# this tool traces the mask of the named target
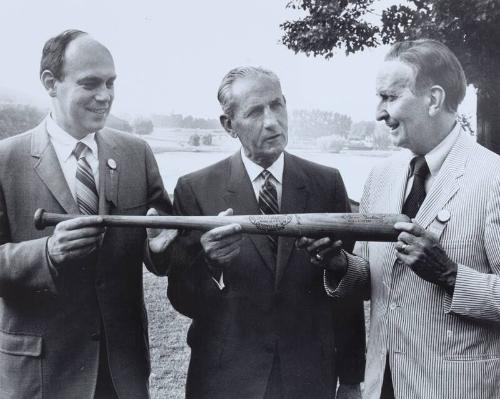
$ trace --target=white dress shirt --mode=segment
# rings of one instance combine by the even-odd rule
[[[90,150],[87,150],[85,157],[92,170],[96,184],[97,191],[99,186],[99,173],[98,150],[97,143],[95,139],[95,133],[91,133],[80,140],[76,139],[60,127],[57,124],[49,114],[46,118],[46,127],[50,141],[53,146],[60,165],[69,188],[76,201],[76,174],[78,161],[73,154],[76,144],[80,141],[87,145]]]
[[[260,189],[264,183],[264,179],[261,174],[265,169],[248,158],[245,154],[243,148],[241,150],[241,155],[244,166],[252,184],[257,202],[258,201]],[[270,167],[266,168],[271,174],[270,178],[275,187],[276,187],[278,204],[281,208],[282,186],[284,163],[284,155],[282,152],[278,158]]]
[[[430,172],[426,179],[425,184],[426,193],[428,193],[440,170],[447,156],[457,139],[461,129],[459,124],[457,122],[455,126],[452,130],[441,142],[428,153],[425,156],[426,161]],[[405,195],[405,199],[407,198],[411,190],[413,182],[413,174],[408,179]],[[416,155],[412,153],[412,158],[416,157]]]

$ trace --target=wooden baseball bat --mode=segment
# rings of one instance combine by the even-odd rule
[[[410,220],[407,216],[400,214],[370,214],[348,213],[306,213],[302,214],[248,215],[222,216],[136,216],[100,215],[103,221],[102,225],[112,227],[140,227],[194,230],[207,231],[217,227],[235,223],[240,224],[244,233],[302,237],[317,237],[332,236],[337,239],[361,241],[397,241],[398,231],[392,226],[397,222],[409,222]],[[41,230],[48,226],[54,226],[60,222],[79,217],[87,217],[81,215],[61,214],[49,213],[42,209],[35,211],[34,222],[37,229]]]

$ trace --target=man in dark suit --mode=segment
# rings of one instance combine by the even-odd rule
[[[32,216],[38,207],[57,213],[112,214],[143,215],[152,207],[162,213],[171,211],[171,204],[165,192],[152,152],[145,142],[135,137],[104,128],[114,97],[113,87],[116,76],[112,57],[107,49],[84,32],[73,30],[64,32],[45,43],[39,76],[52,101],[52,112],[36,129],[0,142],[0,390],[2,399],[67,398],[148,398],[149,361],[147,319],[143,300],[142,279],[142,264],[145,253],[147,259],[158,257],[167,246],[171,232],[149,231],[147,240],[145,229],[103,229],[100,217],[78,218],[58,224],[55,229],[35,230]],[[149,259],[150,270],[158,272]]]
[[[305,398],[334,398],[339,375],[341,386],[338,397],[360,398],[359,387],[364,366],[364,324],[361,303],[357,302],[344,309],[336,308],[323,289],[323,270],[305,252],[295,247],[293,238],[274,238],[263,235],[242,235],[240,225],[230,225],[214,229],[204,234],[190,233],[182,237],[181,241],[193,258],[172,266],[169,276],[168,296],[177,310],[193,319],[188,335],[191,355],[186,391],[187,398],[249,398]],[[195,215],[324,212],[350,212],[349,204],[343,182],[337,170],[319,165],[284,152],[287,141],[287,111],[279,80],[274,73],[260,68],[246,67],[232,70],[223,78],[218,97],[224,112],[221,118],[222,125],[231,136],[240,140],[243,149],[232,156],[204,169],[180,178],[174,194],[174,212],[183,215]]]

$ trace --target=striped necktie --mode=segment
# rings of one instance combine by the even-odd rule
[[[259,206],[261,214],[270,215],[279,213],[279,208],[277,196],[277,191],[275,186],[270,179],[272,175],[268,170],[262,170],[261,176],[264,178],[264,182],[260,189],[259,194]],[[277,248],[277,237],[269,235],[268,234],[268,238],[271,244],[274,254],[276,254]]]
[[[425,185],[426,179],[430,172],[424,156],[418,156],[412,159],[411,163],[413,167],[413,182],[411,190],[403,205],[402,213],[413,219],[416,215],[426,196]]]
[[[87,145],[81,142],[78,142],[73,152],[78,162],[76,174],[76,196],[79,209],[82,214],[92,215],[98,213],[98,195],[94,176],[91,168],[85,157],[86,154],[91,151]]]

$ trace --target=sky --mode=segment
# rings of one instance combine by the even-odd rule
[[[279,76],[289,109],[318,109],[350,115],[354,121],[374,119],[376,102],[374,77],[388,47],[381,47],[346,57],[341,52],[329,60],[296,54],[279,43],[282,33],[279,27],[280,23],[298,16],[297,12],[286,9],[287,0],[137,0],[2,0],[2,22],[0,26],[0,41],[4,54],[0,76],[0,90],[19,92],[41,104],[48,104],[48,98],[39,81],[38,72],[42,47],[46,40],[66,29],[74,28],[86,31],[109,48],[114,57],[117,74],[113,114],[124,117],[142,115],[179,113],[198,117],[217,118],[221,111],[216,98],[217,88],[224,74],[235,66],[248,65],[262,66],[272,70]],[[460,111],[475,117],[475,94],[471,87]],[[382,5],[392,1],[382,0]]]

